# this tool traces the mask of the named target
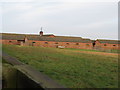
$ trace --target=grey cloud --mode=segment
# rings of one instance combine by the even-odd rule
[[[44,32],[47,33],[52,33],[58,35],[65,35],[78,36],[87,37],[92,39],[101,38],[106,38],[117,39],[117,18],[117,3],[110,3],[112,2],[104,3],[106,2],[100,3],[93,3],[95,2],[91,3],[48,3],[44,3],[39,5],[38,3],[29,4],[29,3],[24,5],[32,6],[31,7],[20,9],[14,8],[14,5],[12,5],[13,7],[11,11],[8,8],[10,7],[4,7],[4,11],[5,10],[9,12],[4,13],[3,20],[3,32],[7,32],[26,33],[38,33],[40,26],[43,26],[44,28]]]

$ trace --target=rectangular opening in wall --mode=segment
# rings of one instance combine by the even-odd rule
[[[8,41],[11,43],[13,41]]]
[[[107,46],[105,43],[104,46]]]
[[[45,44],[48,44],[48,42],[45,42]]]
[[[76,45],[79,45],[79,43],[76,43]]]
[[[69,43],[65,43],[68,45],[69,45]]]
[[[34,46],[36,42],[32,42],[32,46]]]
[[[112,45],[115,46],[117,45]]]
[[[21,42],[25,43],[25,40],[17,40],[17,42]]]
[[[86,44],[86,46],[89,46],[89,44]]]
[[[54,43],[57,44],[58,44],[58,42]]]

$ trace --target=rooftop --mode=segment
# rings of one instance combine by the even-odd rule
[[[120,40],[111,40],[101,39],[97,39],[100,43],[104,43],[115,44],[120,44]]]
[[[65,36],[61,36],[49,37],[50,36],[54,34],[49,34],[41,36],[34,34],[22,34],[8,33],[0,33],[0,36],[2,36],[1,39],[8,40],[23,40],[26,36],[28,39],[29,40],[44,41],[48,41],[63,42],[77,42],[88,43],[92,43],[96,40],[91,40],[87,38],[86,40],[86,38],[76,37]],[[120,44],[120,40],[109,40],[101,39],[97,39],[100,43],[104,43],[115,44]]]
[[[25,36],[29,39],[27,40],[31,40],[44,41],[49,41],[62,42],[78,42],[87,43],[91,43],[91,40],[90,39],[86,39],[79,37],[74,37],[62,36],[48,37],[51,35],[43,35],[43,36],[28,34],[15,34],[5,33],[1,33],[2,37],[2,39],[11,40],[22,40],[26,37]]]

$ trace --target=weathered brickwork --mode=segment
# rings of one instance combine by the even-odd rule
[[[117,43],[113,43],[109,42],[111,43],[106,42],[102,43],[100,41],[96,40],[95,43],[94,49],[95,48],[100,49],[120,49],[119,46],[120,48],[120,45],[118,41],[115,42]]]
[[[1,40],[1,43],[4,44],[17,45],[19,45],[19,41],[18,43],[17,40]]]
[[[84,39],[80,37],[68,37],[62,36],[46,35],[25,35],[21,34],[23,35],[17,34],[3,34],[2,36],[2,40],[1,38],[0,43],[5,44],[17,45],[26,46],[33,46],[48,47],[54,47],[56,48],[60,46],[64,46],[65,48],[69,48],[84,49],[120,49],[119,46],[120,48],[120,43],[119,43],[120,41],[114,40],[99,40],[99,39],[93,42],[92,40],[88,39]]]
[[[69,42],[60,42],[46,41],[39,41],[29,40],[29,45],[32,46],[37,46],[48,47],[52,47],[65,46],[65,48],[73,48],[86,49],[92,49],[92,43],[83,43]]]

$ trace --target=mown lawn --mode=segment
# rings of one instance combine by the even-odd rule
[[[117,88],[118,86],[118,57],[113,55],[101,55],[85,53],[80,52],[73,50],[67,49],[49,48],[41,47],[23,46],[7,45],[3,45],[3,51],[7,53],[12,56],[16,57],[17,58],[21,61],[25,63],[30,65],[40,71],[46,74],[63,85],[70,88]]]

